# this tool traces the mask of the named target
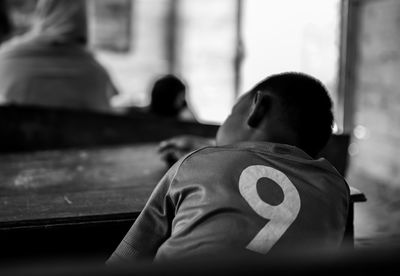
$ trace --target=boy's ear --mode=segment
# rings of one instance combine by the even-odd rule
[[[260,91],[257,91],[255,96],[254,97],[251,108],[250,107],[250,112],[249,116],[247,120],[247,124],[252,128],[256,128],[263,120],[269,111],[271,106],[271,99],[269,95]]]

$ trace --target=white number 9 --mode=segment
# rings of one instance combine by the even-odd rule
[[[241,194],[255,212],[263,218],[269,219],[269,221],[258,233],[251,241],[246,248],[253,251],[265,254],[269,251],[290,226],[296,218],[299,212],[301,203],[299,194],[296,188],[286,175],[280,171],[270,167],[260,165],[248,166],[241,174],[239,181],[239,189]],[[272,180],[282,188],[284,196],[282,203],[276,206],[273,206],[263,201],[260,197],[257,191],[257,181],[262,178],[268,178]]]

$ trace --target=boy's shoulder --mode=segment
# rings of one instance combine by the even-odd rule
[[[199,173],[204,172],[203,169],[210,170],[220,170],[224,167],[234,165],[236,162],[238,156],[242,156],[242,162],[243,160],[243,154],[248,150],[243,149],[233,146],[206,146],[208,147],[203,147],[187,154],[181,158],[170,168],[169,173],[173,178],[178,174],[188,170],[192,171],[192,172],[196,170]]]
[[[205,158],[206,158],[209,163],[210,161],[210,165],[214,159],[209,159],[212,158],[218,158],[218,157],[222,158],[228,156],[226,155],[234,156],[232,155],[242,154],[246,152],[249,152],[249,149],[245,148],[235,145],[229,145],[225,146],[209,146],[198,149],[188,154],[184,157],[181,160],[181,165],[201,160]]]
[[[176,170],[195,168],[201,170],[201,169],[220,170],[227,169],[229,170],[243,168],[249,165],[257,164],[264,165],[270,164],[274,166],[286,165],[290,167],[307,168],[311,171],[319,171],[330,174],[333,177],[343,178],[330,162],[323,158],[315,159],[311,157],[299,148],[290,145],[265,142],[243,142],[234,145],[218,146],[210,146],[199,149],[190,153],[178,161],[176,165]]]
[[[188,162],[193,159],[201,158],[207,156],[218,157],[249,155],[258,154],[256,155],[268,156],[285,159],[294,159],[315,160],[299,149],[293,146],[282,144],[273,143],[267,142],[242,142],[235,144],[220,146],[208,146],[194,151],[182,158],[182,163]]]
[[[193,172],[194,170],[198,170],[199,172],[210,171],[236,170],[245,167],[250,164],[265,162],[265,161],[278,156],[282,153],[272,151],[270,143],[261,143],[245,142],[232,145],[220,146],[208,146],[194,151],[181,158],[174,166],[176,172],[184,170]]]

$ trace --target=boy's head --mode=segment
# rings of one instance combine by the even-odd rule
[[[326,89],[322,83],[313,77],[300,73],[283,73],[277,75],[273,75],[260,82],[250,91],[241,97],[234,107],[231,114],[221,126],[217,135],[217,145],[223,145],[246,141],[262,141],[289,144],[299,147],[314,158],[326,144],[332,132],[333,117],[331,100]]]

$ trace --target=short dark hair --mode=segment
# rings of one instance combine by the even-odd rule
[[[186,94],[186,85],[177,77],[173,75],[169,74],[164,76],[160,78],[155,82],[151,92],[151,97],[150,108],[152,112],[159,115],[168,116],[177,116],[181,110],[184,106],[177,107],[175,104],[177,98],[181,93]],[[183,103],[186,105],[186,102]]]
[[[298,146],[312,157],[316,157],[318,153],[322,150],[327,143],[332,133],[333,119],[332,106],[333,104],[326,88],[320,81],[313,77],[302,73],[292,72],[288,72],[280,74],[273,75],[258,83],[251,91],[268,91],[279,98],[284,108],[282,116],[283,120],[294,130],[297,135]]]

